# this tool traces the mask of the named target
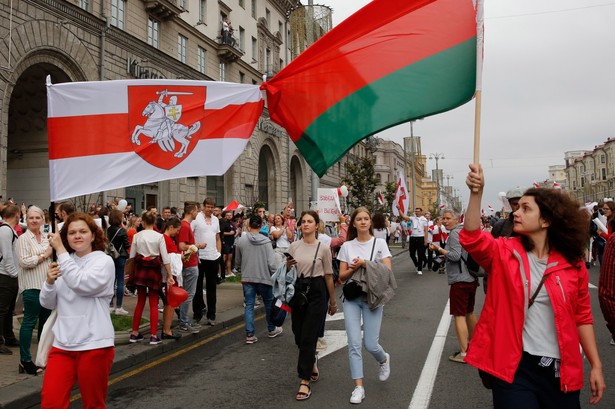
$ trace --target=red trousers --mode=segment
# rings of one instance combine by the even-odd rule
[[[114,348],[110,347],[85,351],[67,351],[52,347],[48,356],[48,363],[44,374],[41,405],[41,409],[64,409],[69,407],[70,393],[76,381],[78,381],[84,409],[106,409],[106,397],[108,385],[108,379],[114,356]]]

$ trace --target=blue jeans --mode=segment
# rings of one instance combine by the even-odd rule
[[[180,324],[187,324],[190,322],[189,315],[189,309],[195,294],[196,289],[197,285],[197,280],[199,275],[198,266],[188,267],[183,268],[182,272],[183,284],[183,288],[187,291],[188,295],[187,300],[182,303],[179,308],[180,312]]]
[[[115,304],[117,308],[121,308],[123,304],[124,290],[124,268],[126,261],[126,257],[119,257],[114,260],[115,268],[115,276],[116,292],[115,296],[116,302]],[[114,302],[113,297],[110,304],[111,308]]]
[[[21,361],[32,361],[31,351],[30,351],[32,335],[36,324],[38,320],[38,336],[39,340],[44,325],[51,312],[51,310],[45,308],[40,305],[39,296],[41,290],[35,289],[28,289],[23,291],[22,295],[23,299],[24,313],[19,335]]]
[[[259,283],[243,283],[243,288],[245,304],[245,313],[244,318],[247,336],[253,336],[255,331],[254,324],[254,307],[256,295],[259,294],[262,296],[265,307],[266,318],[268,331],[272,331],[275,330],[275,326],[271,323],[270,316],[270,312],[273,299],[272,286],[270,285]]]
[[[383,305],[372,311],[362,296],[354,300],[345,300],[343,305],[344,313],[344,319],[348,340],[348,347],[351,375],[352,379],[361,379],[364,377],[363,373],[361,327],[361,315],[363,318],[363,323],[364,331],[363,336],[366,350],[380,363],[386,360],[385,352],[379,343],[379,336],[383,313]]]

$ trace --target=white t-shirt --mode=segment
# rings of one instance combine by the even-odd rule
[[[385,228],[383,229],[374,229],[373,231],[374,237],[386,240],[387,234],[387,229]]]
[[[359,242],[356,238],[351,241],[347,241],[342,245],[337,257],[338,260],[343,261],[349,264],[356,258],[359,257],[365,260],[369,260],[372,252],[372,247],[374,246],[373,256],[371,258],[372,261],[378,261],[391,256],[391,254],[385,240],[381,239],[373,238],[365,242]],[[375,247],[374,244],[374,240],[376,240]]]
[[[318,240],[324,244],[328,248],[330,248],[332,239],[331,237],[323,233],[319,233],[318,236]]]
[[[290,244],[290,242],[288,239],[286,232],[286,228],[283,228],[283,232],[282,233],[278,239],[275,239],[277,249],[278,248],[289,248]],[[272,232],[279,231],[280,229],[274,226],[271,226],[270,231],[270,238]]]
[[[218,218],[212,214],[207,220],[203,212],[198,212],[196,219],[191,222],[191,226],[194,233],[195,242],[200,243],[206,243],[206,247],[203,249],[199,249],[199,259],[208,260],[216,260],[221,256],[217,249],[216,240],[220,233],[219,222]]]
[[[424,230],[425,226],[428,226],[428,220],[423,216],[417,217],[412,215],[408,224],[408,229],[411,233],[410,234],[411,237],[424,237],[425,233]]]
[[[428,223],[428,243],[432,243],[433,239],[433,229],[432,231],[433,225],[433,221],[429,220]]]

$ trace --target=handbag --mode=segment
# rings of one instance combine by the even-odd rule
[[[51,348],[55,339],[53,331],[53,327],[56,321],[57,317],[57,311],[55,308],[51,313],[44,325],[38,343],[36,358],[35,362],[36,366],[44,368],[47,365],[48,355]]]
[[[105,250],[105,253],[110,256],[115,260],[120,257],[120,253],[115,247],[113,244],[113,241],[117,235],[119,231],[119,227],[118,229],[112,238],[112,239],[107,242]]]
[[[291,311],[291,307],[286,303],[278,299],[272,304],[269,317],[272,324],[278,327],[282,326],[286,318],[288,312]]]
[[[289,304],[292,310],[298,311],[304,307],[308,302],[307,294],[308,294],[310,289],[310,285],[308,283],[304,291],[300,286],[296,284],[295,287],[295,293],[293,297],[289,302]],[[321,242],[319,241],[313,261],[310,273],[310,277],[312,276],[314,269]],[[303,278],[298,278],[296,282],[297,284]]]
[[[359,282],[355,281],[350,278],[345,283],[342,290],[344,299],[353,300],[361,296],[366,294],[362,289],[362,287]],[[374,251],[375,247],[376,239],[375,237],[374,240],[369,260],[371,261],[373,256]]]

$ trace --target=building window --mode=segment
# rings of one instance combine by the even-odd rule
[[[278,30],[281,36],[283,36],[284,31],[284,27],[282,22],[280,21],[278,21]]]
[[[252,85],[257,85],[257,81],[253,79],[252,81]]]
[[[80,6],[83,10],[90,11],[90,8],[91,4],[90,0],[80,0]]]
[[[201,73],[205,74],[206,72],[206,51],[203,47],[198,47],[197,54],[197,70]]]
[[[255,0],[251,0],[251,15],[255,20],[257,17],[257,1]]]
[[[601,171],[602,180],[606,180],[607,178],[607,172],[606,168],[602,168]]]
[[[245,74],[243,72],[239,72],[239,77],[240,81],[238,81],[242,84],[245,83]]]
[[[604,164],[605,162],[606,164],[606,155],[602,154],[600,157],[600,163]]]
[[[124,29],[125,11],[125,0],[112,0],[111,7],[111,24],[116,27],[123,30]]]
[[[187,43],[188,39],[182,35],[180,35],[182,34],[178,35],[178,60],[183,63],[185,64],[187,59]]]
[[[270,30],[271,13],[269,9],[266,8],[265,11],[265,17],[267,29]]]
[[[257,44],[257,39],[253,37],[252,38],[252,63],[257,62],[258,49]]]
[[[186,0],[179,0],[178,3],[178,5],[181,9],[186,10],[187,10],[188,5],[188,1]]]
[[[226,68],[225,63],[220,63],[219,70],[219,80],[222,81],[226,81]]]
[[[239,29],[239,47],[241,51],[245,50],[245,30],[244,28],[240,26]]]
[[[239,0],[239,6],[243,8],[244,10],[245,8],[245,0]]]
[[[581,177],[580,186],[581,188],[584,187],[585,183],[585,178],[583,177]]]
[[[206,0],[200,0],[199,5],[199,21],[205,23],[206,21],[206,14],[207,4]]]
[[[159,22],[156,20],[150,17],[148,20],[148,43],[149,45],[154,47],[155,48],[159,48]]]

